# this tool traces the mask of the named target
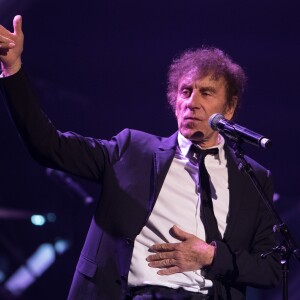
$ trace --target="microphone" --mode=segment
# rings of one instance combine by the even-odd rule
[[[61,184],[70,192],[74,195],[82,199],[83,199],[85,205],[87,205],[93,203],[94,201],[93,197],[92,197],[81,187],[82,186],[70,177],[65,174],[64,172],[56,170],[49,168],[46,169],[46,174],[57,181]]]
[[[271,140],[260,134],[254,132],[237,124],[235,124],[226,119],[222,114],[218,113],[211,115],[208,122],[211,128],[216,131],[220,131],[230,138],[236,141],[243,141],[262,148],[266,148],[266,149],[271,147]]]

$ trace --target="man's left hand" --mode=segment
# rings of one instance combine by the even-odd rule
[[[192,234],[186,232],[174,225],[171,230],[174,236],[182,242],[174,243],[154,244],[150,249],[156,253],[147,257],[146,259],[149,263],[149,267],[160,268],[157,274],[162,275],[169,275],[177,273],[181,273],[187,271],[195,271],[211,264],[213,260],[215,250],[215,246],[209,244]]]

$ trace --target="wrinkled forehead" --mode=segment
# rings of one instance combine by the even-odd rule
[[[179,81],[178,82],[178,87],[184,84],[185,85],[189,85],[198,80],[199,80],[203,79],[207,77],[209,80],[214,81],[224,81],[225,85],[226,83],[226,81],[223,75],[222,74],[218,74],[215,70],[203,69],[199,69],[195,68],[190,70],[180,77]]]

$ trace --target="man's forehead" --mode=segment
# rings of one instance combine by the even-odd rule
[[[179,86],[186,85],[191,85],[197,82],[201,81],[206,82],[210,82],[214,84],[221,84],[225,83],[225,78],[222,76],[215,76],[215,74],[211,72],[206,74],[196,74],[191,72],[187,74],[182,76],[179,81]]]

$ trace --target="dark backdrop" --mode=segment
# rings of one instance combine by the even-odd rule
[[[243,66],[249,78],[242,108],[236,120],[240,124],[266,135],[273,141],[273,148],[267,151],[245,145],[245,152],[272,170],[279,199],[276,204],[279,214],[289,226],[295,238],[299,241],[299,181],[298,164],[299,130],[298,120],[300,49],[299,8],[298,1],[269,0],[261,1],[204,1],[198,0],[174,1],[139,1],[79,0],[25,1],[0,0],[0,23],[12,29],[12,19],[15,14],[22,14],[24,19],[25,45],[23,64],[35,85],[44,109],[59,129],[75,131],[84,135],[105,138],[109,138],[125,127],[138,129],[161,135],[169,135],[176,130],[176,122],[166,102],[166,73],[171,60],[183,50],[206,45],[222,48]],[[36,228],[26,219],[0,219],[1,228],[0,243],[0,267],[4,280],[44,242],[52,243],[59,237],[70,240],[71,248],[65,253],[57,257],[57,261],[31,286],[23,292],[22,299],[65,299],[74,269],[95,204],[85,205],[82,199],[68,193],[66,189],[46,175],[45,169],[33,162],[20,140],[2,103],[0,109],[1,154],[0,159],[0,207],[18,212],[28,211],[38,213],[55,212],[58,221]],[[298,263],[292,258],[290,280],[291,299],[297,299],[297,283],[300,279]],[[262,295],[252,291],[248,299],[281,299],[280,289]],[[92,197],[97,198],[100,190],[97,186],[74,178]]]

